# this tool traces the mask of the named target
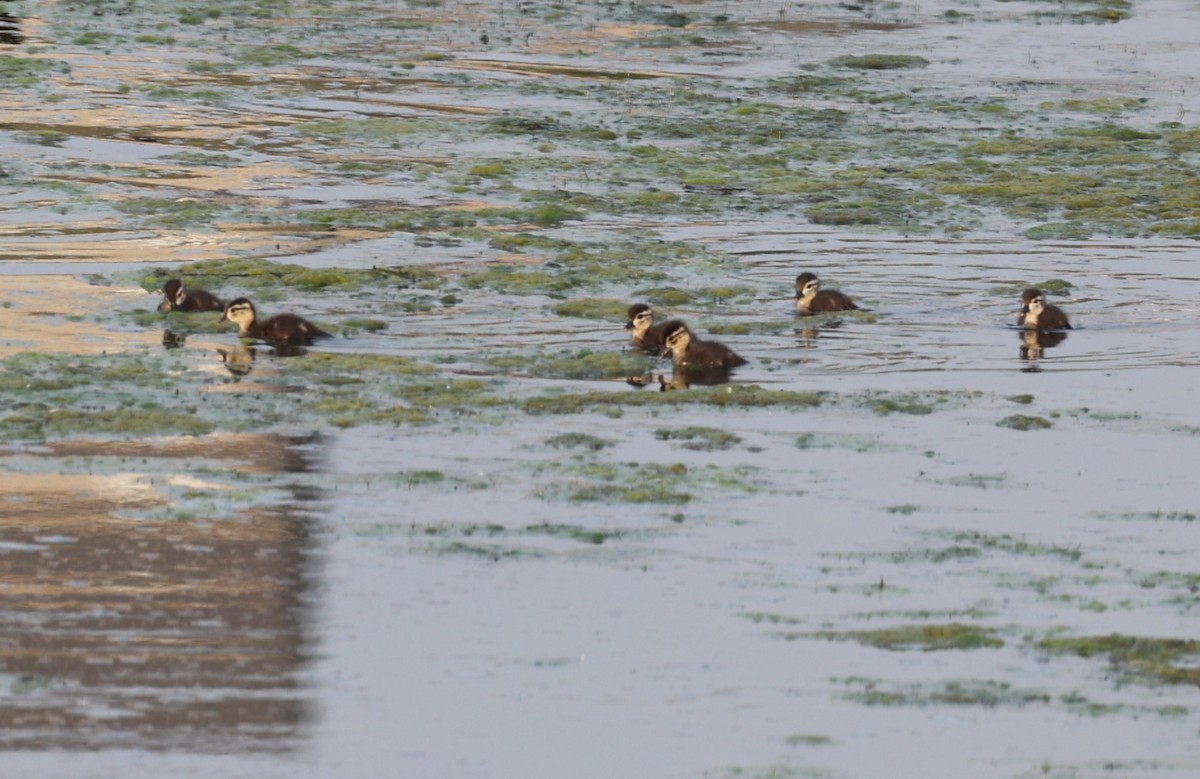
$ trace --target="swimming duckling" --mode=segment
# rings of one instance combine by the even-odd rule
[[[1022,307],[1017,322],[1018,326],[1028,329],[1045,330],[1067,330],[1072,328],[1066,315],[1060,308],[1046,303],[1044,293],[1039,289],[1031,288],[1024,291],[1022,295]]]
[[[243,297],[230,302],[225,308],[221,322],[233,322],[239,326],[239,336],[245,338],[256,338],[270,341],[293,344],[307,344],[316,338],[331,336],[302,317],[288,313],[280,314],[269,318],[261,322],[257,320],[255,307],[249,299]]]
[[[840,311],[855,310],[859,307],[845,294],[835,290],[820,290],[820,281],[816,275],[809,272],[798,274],[795,283],[796,293],[795,297],[797,312],[802,315],[806,315]]]
[[[663,335],[663,346],[659,356],[671,356],[676,367],[719,368],[731,368],[745,364],[747,361],[719,342],[702,340],[696,337],[682,321],[674,320],[667,323]]]
[[[162,312],[180,311],[185,312],[220,311],[224,309],[224,303],[217,297],[202,289],[188,289],[182,280],[176,279],[171,279],[164,284],[162,290],[165,300],[159,305],[158,310]]]
[[[631,306],[628,311],[628,321],[624,328],[631,331],[631,342],[641,349],[658,354],[663,346],[663,333],[668,323],[653,324],[654,314],[650,306],[642,302]]]

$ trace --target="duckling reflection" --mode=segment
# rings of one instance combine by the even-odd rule
[[[164,329],[162,337],[162,343],[163,347],[169,350],[183,347],[186,342],[187,334],[175,332],[169,329]]]
[[[817,325],[808,324],[795,328],[794,332],[801,348],[810,349],[815,349],[817,346],[817,340],[822,330],[834,330],[840,328],[844,322],[838,319],[833,319]]]
[[[669,380],[661,373],[658,377],[660,391],[684,390],[689,389],[693,386],[714,386],[730,382],[732,369],[728,367],[718,366],[677,366],[673,371]]]
[[[231,349],[217,348],[226,369],[237,378],[247,375],[252,371],[257,353],[255,347],[250,347],[242,343],[239,343]]]
[[[220,311],[224,309],[224,304],[220,299],[203,289],[193,289],[187,288],[183,281],[178,279],[171,279],[166,282],[160,290],[165,299],[158,307],[159,312],[170,312],[174,311],[187,312]]]
[[[1062,331],[1049,331],[1028,329],[1023,331],[1018,334],[1021,340],[1020,355],[1021,360],[1030,361],[1042,359],[1046,349],[1053,348],[1067,339],[1067,333]]]

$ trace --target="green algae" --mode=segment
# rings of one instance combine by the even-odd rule
[[[655,437],[660,440],[669,441],[679,441],[682,448],[698,451],[705,451],[726,450],[742,442],[742,438],[734,433],[713,428],[692,426],[685,428],[669,429],[661,428],[654,431]]]
[[[613,446],[615,442],[585,433],[565,433],[546,439],[545,444],[554,448],[578,448],[595,452]]]
[[[623,409],[629,407],[696,405],[724,408],[809,408],[821,405],[823,394],[815,393],[765,389],[757,385],[723,385],[718,387],[684,392],[655,393],[614,391],[598,391],[551,394],[528,399],[520,403],[520,408],[527,413],[536,415],[553,414],[602,413],[619,416]]]
[[[620,378],[642,375],[655,364],[650,358],[635,352],[598,352],[585,349],[577,351],[548,353],[541,351],[530,354],[499,355],[487,358],[488,365],[494,369],[510,373],[546,378],[587,380]]]
[[[1043,639],[1036,644],[1038,648],[1050,654],[1070,654],[1085,658],[1106,656],[1112,667],[1130,680],[1152,683],[1200,685],[1200,640],[1142,637],[1114,634],[1099,636],[1070,637],[1054,636]]]
[[[64,62],[46,59],[28,57],[5,54],[0,54],[0,83],[12,87],[28,87],[40,85],[46,76],[53,73],[67,72],[70,67]]]
[[[832,640],[851,640],[873,647],[895,651],[911,650],[930,651],[957,650],[969,650],[1001,647],[1005,642],[999,638],[996,629],[961,623],[947,623],[938,625],[912,625],[878,629],[835,632],[831,631],[814,633],[809,635]]]
[[[558,316],[600,320],[612,320],[618,322],[625,321],[629,303],[620,300],[609,298],[579,298],[559,304],[553,309]]]
[[[1026,431],[1043,429],[1047,429],[1053,426],[1053,423],[1043,417],[1023,415],[1018,415],[1007,416],[997,422],[995,426],[1021,431]]]
[[[254,293],[273,293],[277,297],[280,289],[289,287],[305,291],[352,291],[367,287],[374,289],[405,288],[433,276],[429,271],[415,268],[373,268],[365,270],[356,269],[312,268],[293,264],[281,263],[261,258],[232,258],[220,260],[211,260],[181,265],[175,270],[158,267],[150,269],[141,278],[142,287],[148,290],[160,289],[165,281],[174,278],[182,278],[190,285],[207,288],[215,294],[221,294],[225,287],[231,286]]]
[[[847,55],[835,58],[830,61],[831,65],[859,70],[886,70],[915,68],[929,66],[929,61],[922,57],[913,55],[879,54],[868,54],[866,55]]]
[[[841,680],[849,687],[844,695],[846,699],[866,705],[897,706],[978,706],[992,708],[1003,706],[1012,707],[1022,707],[1034,704],[1049,704],[1053,702],[1051,694],[1039,690],[1015,688],[1008,682],[983,679],[953,680],[933,685],[892,685],[883,680],[853,677]]]
[[[592,529],[563,524],[555,524],[546,523],[527,526],[524,532],[528,535],[544,535],[564,538],[589,544],[600,545],[611,539],[618,539],[623,535],[621,531]]]

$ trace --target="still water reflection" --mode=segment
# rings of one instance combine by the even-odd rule
[[[276,436],[223,436],[146,442],[72,441],[0,455],[9,473],[0,476],[0,675],[10,692],[0,700],[0,749],[77,750],[111,747],[237,752],[290,750],[302,739],[311,704],[300,677],[311,640],[308,611],[312,574],[311,505],[317,496],[298,479],[280,502],[255,505],[215,519],[172,512],[170,487],[219,491],[233,469],[241,474],[303,474],[316,468],[317,439]],[[89,464],[66,474],[58,466],[65,462]]]

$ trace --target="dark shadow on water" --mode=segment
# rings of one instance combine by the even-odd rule
[[[0,480],[0,571],[0,674],[8,694],[0,697],[0,750],[83,751],[114,748],[162,751],[241,753],[293,751],[305,743],[313,706],[303,678],[313,642],[311,612],[316,560],[313,526],[323,495],[302,477],[319,470],[320,436],[227,435],[138,441],[78,440],[46,444],[38,453],[0,453],[0,460],[24,472],[19,479]],[[258,475],[289,495],[281,503],[247,508],[226,516],[182,515],[173,498],[150,485],[191,474],[200,458],[223,470]],[[103,475],[61,475],[53,464],[62,458],[89,459]],[[142,463],[140,473],[129,473],[129,463]]]

